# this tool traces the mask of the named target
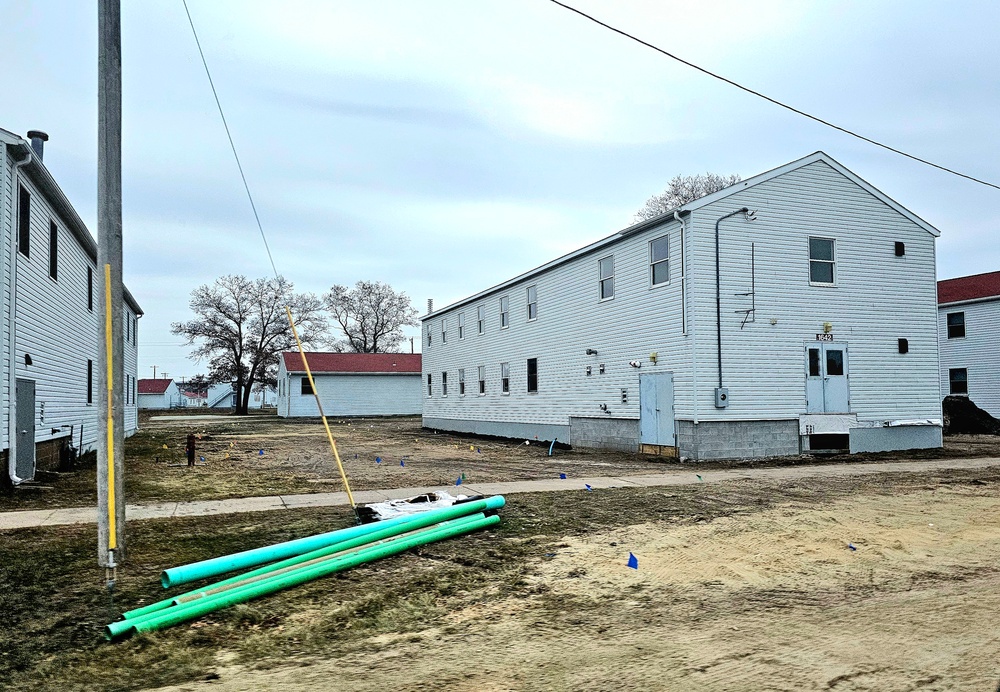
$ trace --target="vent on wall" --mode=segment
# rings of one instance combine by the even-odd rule
[[[904,338],[898,338],[898,351],[900,354],[904,354],[908,353],[908,339]]]
[[[895,249],[895,256],[900,257],[905,256],[905,243],[898,241],[894,243]]]

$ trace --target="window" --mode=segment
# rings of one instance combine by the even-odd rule
[[[432,326],[428,323],[426,334],[426,346],[430,347],[432,340]]]
[[[49,256],[49,275],[53,280],[57,280],[57,262],[58,240],[58,229],[54,221],[50,221]]]
[[[835,243],[834,239],[815,238],[809,237],[810,283],[831,285],[835,283]]]
[[[465,317],[464,313],[458,313],[458,336],[459,340],[464,339],[465,325]]]
[[[87,307],[89,311],[93,311],[93,270],[89,265],[87,268]]]
[[[967,368],[955,368],[949,370],[949,382],[950,386],[949,393],[952,395],[968,395]]]
[[[26,188],[19,186],[18,227],[18,251],[26,257],[30,257],[30,194]]]
[[[500,298],[500,323],[501,329],[505,329],[509,327],[509,296],[504,296]]]
[[[486,391],[485,366],[478,366],[478,373],[479,395],[485,395]]]
[[[614,297],[614,260],[613,255],[599,260],[599,276],[600,298],[602,300],[610,299]]]
[[[537,358],[527,359],[527,393],[537,393],[538,389],[537,368]]]
[[[966,336],[965,319],[964,312],[947,313],[947,336],[949,339],[958,338],[962,338]]]
[[[447,396],[447,389],[448,385],[447,380],[447,372],[442,372],[441,376],[441,380],[442,396]]]
[[[477,318],[478,322],[478,334],[484,334],[485,330],[485,307],[481,305],[477,309],[478,314]]]
[[[427,396],[430,397],[432,396],[432,375],[428,373],[427,376]]]
[[[650,241],[649,247],[650,251],[651,285],[654,286],[669,283],[669,249],[668,236],[664,236]]]
[[[504,362],[500,364],[501,374],[501,390],[502,394],[509,394],[509,363]]]
[[[301,395],[313,395],[314,393],[313,389],[311,385],[308,377],[301,377]]]
[[[465,395],[465,369],[458,369],[458,379],[459,393],[461,397]]]
[[[441,338],[442,344],[447,342],[447,326],[446,319],[442,317],[441,326]]]
[[[87,404],[93,404],[93,361],[88,359],[87,364]]]
[[[130,341],[131,333],[131,321],[130,316],[127,309],[125,313],[125,318],[124,320],[126,329],[125,338],[126,342]]]
[[[817,377],[821,376],[820,361],[820,348],[808,348],[808,371],[810,377]]]
[[[527,318],[529,321],[537,319],[537,291],[535,286],[530,286],[526,288],[527,296]]]

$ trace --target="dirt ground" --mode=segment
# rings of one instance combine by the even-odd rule
[[[902,485],[888,478],[859,486],[857,480],[826,479],[798,489],[735,483],[709,489],[710,499],[732,503],[738,510],[723,516],[662,517],[560,537],[534,563],[520,591],[503,599],[475,601],[445,611],[426,628],[373,635],[336,656],[297,659],[270,669],[233,661],[233,656],[221,653],[211,682],[164,688],[170,690],[439,690],[805,690],[995,690],[1000,680],[1000,470],[993,469],[972,477],[927,479]],[[753,497],[784,490],[790,498],[757,511]],[[628,568],[629,554],[637,557],[638,569]]]
[[[142,414],[140,431],[126,443],[125,498],[131,504],[336,491],[343,487],[325,432],[318,420],[286,420],[272,415],[191,417],[187,415]],[[422,429],[420,416],[394,418],[330,419],[331,428],[352,489],[360,490],[451,485],[461,476],[469,483],[557,478],[561,472],[573,477],[644,474],[692,467],[673,459],[577,448],[558,448],[549,456],[549,444],[534,440],[502,440],[442,433]],[[986,456],[1000,456],[1000,437],[987,435],[948,436],[944,449],[834,457],[803,456],[696,463],[701,468],[756,467],[807,463],[874,462],[897,459]],[[96,472],[93,464],[72,473],[58,474],[33,486],[20,487],[13,496],[0,496],[0,511],[85,506],[96,502]],[[187,433],[197,433],[197,466],[187,467],[184,450]]]

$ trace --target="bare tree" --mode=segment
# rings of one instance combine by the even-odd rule
[[[324,297],[325,304],[345,336],[350,350],[362,353],[390,352],[396,350],[404,339],[402,330],[403,326],[415,326],[417,312],[411,305],[410,298],[403,292],[396,292],[387,284],[379,282],[359,281],[352,290],[340,285],[334,285]]]
[[[706,173],[687,176],[678,175],[671,179],[666,189],[661,193],[650,197],[642,208],[637,211],[634,216],[634,222],[640,222],[667,213],[689,202],[720,190],[740,182],[741,178],[738,174],[723,176],[712,173]]]
[[[195,360],[209,359],[209,380],[213,382],[233,382],[236,390],[236,415],[247,414],[252,389],[256,383],[275,386],[279,353],[296,347],[285,309],[286,305],[290,307],[300,336],[304,344],[315,342],[325,336],[327,325],[322,309],[322,301],[312,293],[295,294],[292,283],[282,278],[252,280],[236,274],[219,278],[212,285],[203,285],[191,292],[190,307],[197,317],[191,321],[172,323],[172,332],[185,338],[188,345],[197,344],[190,357]]]

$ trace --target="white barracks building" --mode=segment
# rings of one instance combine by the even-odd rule
[[[820,151],[685,205],[670,213],[638,224],[423,317],[423,425],[429,428],[526,439],[557,440],[574,445],[678,455],[693,459],[785,455],[822,450],[876,451],[941,446],[941,427],[935,262],[936,229]]]

